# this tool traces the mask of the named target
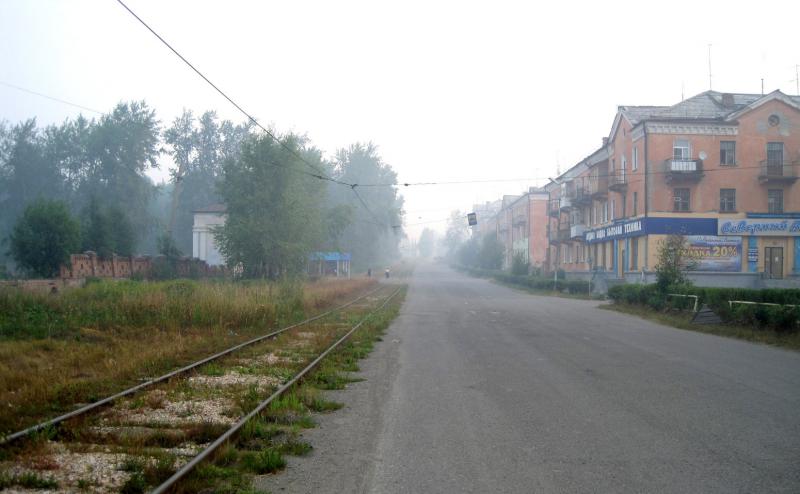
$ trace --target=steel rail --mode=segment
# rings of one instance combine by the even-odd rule
[[[154,489],[150,494],[163,494],[208,457],[236,433],[246,423],[261,412],[272,402],[279,397],[315,367],[329,354],[346,340],[372,316],[384,308],[402,289],[402,287],[396,290],[377,308],[368,314],[347,332],[298,373],[274,392],[254,409],[238,421],[229,429],[165,481]]]
[[[145,388],[169,379],[248,346],[276,336],[287,331],[320,319],[346,308],[363,299],[373,294],[383,287],[379,287],[347,303],[312,317],[272,332],[249,340],[163,375],[152,379],[72,411],[0,438],[0,445],[6,444],[35,432],[77,416],[82,415],[97,408],[113,402],[121,398],[132,394]]]

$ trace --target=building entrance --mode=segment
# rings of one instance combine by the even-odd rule
[[[779,279],[783,278],[783,247],[765,247],[765,270],[766,276],[772,279]]]

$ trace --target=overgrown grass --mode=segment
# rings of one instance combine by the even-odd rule
[[[75,404],[94,401],[147,377],[153,377],[270,329],[302,318],[350,298],[374,285],[375,280],[353,279],[309,283],[302,286],[295,284],[204,282],[182,280],[165,282],[103,281],[50,296],[7,289],[0,290],[0,404],[0,436],[72,408]],[[214,376],[220,371],[211,364],[200,371]]]
[[[300,439],[302,429],[314,427],[315,423],[309,412],[328,412],[341,408],[341,404],[326,400],[321,389],[342,386],[346,383],[358,380],[346,375],[354,367],[357,360],[365,357],[396,315],[402,302],[400,297],[395,302],[368,320],[359,331],[354,333],[349,341],[334,352],[302,384],[272,402],[263,413],[245,424],[238,434],[235,442],[220,448],[215,455],[213,464],[203,465],[194,472],[175,491],[180,493],[189,492],[252,493],[252,476],[273,473],[287,467],[284,455],[302,456],[311,452],[314,447]],[[250,389],[247,406],[254,405],[257,399],[255,391]]]
[[[747,327],[743,326],[726,324],[695,324],[691,322],[692,313],[671,311],[671,312],[656,311],[645,306],[622,303],[600,305],[600,309],[612,310],[641,317],[649,320],[681,329],[740,339],[755,342],[796,350],[800,350],[800,333],[790,333],[778,332],[767,329],[759,329],[752,326]]]

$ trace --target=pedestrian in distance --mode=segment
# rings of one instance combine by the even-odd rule
[[[367,276],[371,278],[372,274],[372,272],[371,268],[368,268],[367,275]]]
[[[385,278],[388,279],[390,278],[390,270],[391,269],[387,268],[385,270]]]

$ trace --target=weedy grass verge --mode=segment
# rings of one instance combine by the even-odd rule
[[[164,282],[105,281],[90,284],[82,288],[69,289],[56,296],[22,292],[15,289],[0,289],[0,404],[0,435],[10,433],[74,408],[76,404],[92,402],[151,377],[159,375],[264,332],[299,320],[343,301],[375,285],[374,279],[309,282],[305,285],[258,282],[237,283],[212,281],[206,282],[179,280]],[[204,368],[205,375],[214,376],[219,372],[212,364]]]
[[[680,329],[733,338],[800,351],[800,333],[782,333],[767,329],[727,324],[692,324],[692,313],[675,311],[667,312],[656,311],[640,305],[635,305],[617,302],[613,304],[604,304],[599,306],[600,309],[614,311],[636,316],[655,322]]]

